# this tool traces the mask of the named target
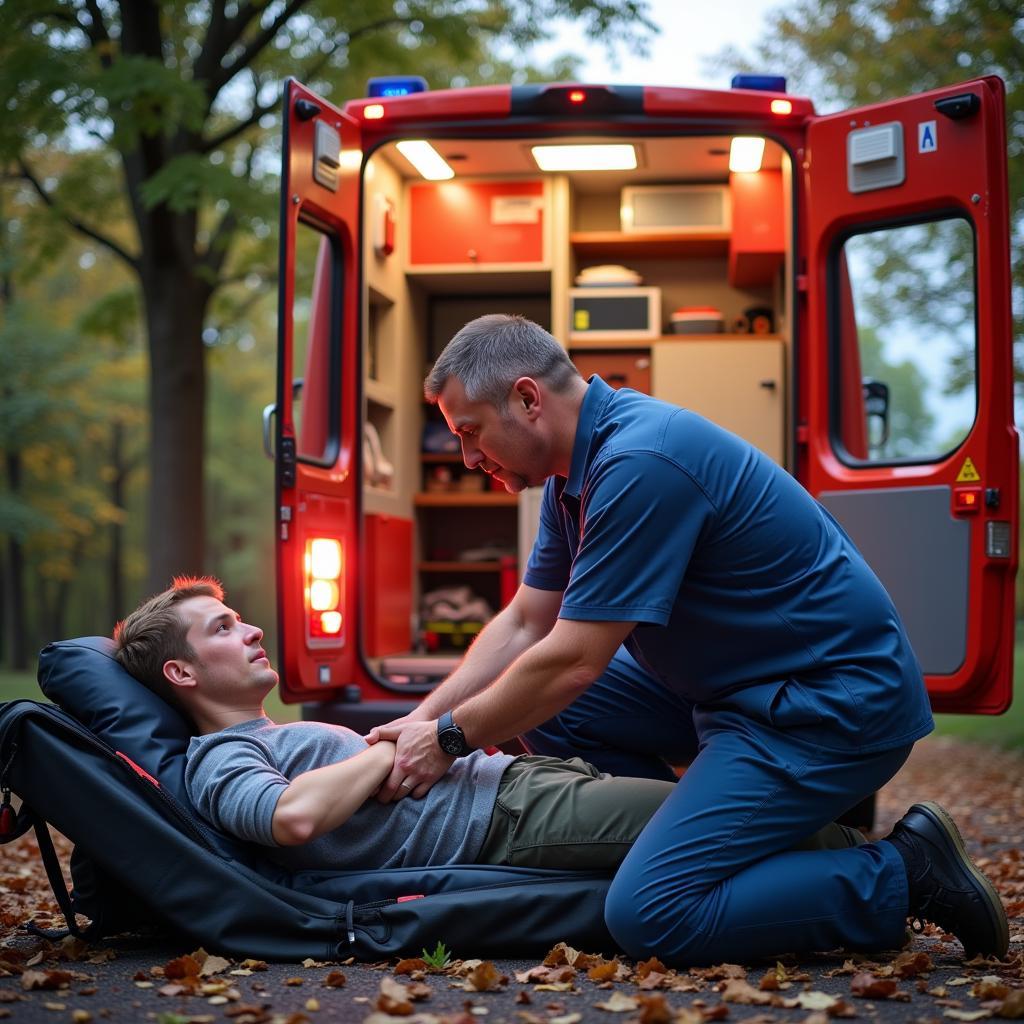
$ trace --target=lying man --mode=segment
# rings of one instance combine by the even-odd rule
[[[392,772],[395,747],[387,741],[370,746],[350,729],[311,721],[276,725],[265,715],[262,702],[279,679],[260,644],[264,633],[224,605],[222,587],[212,578],[186,578],[143,604],[118,625],[116,658],[135,678],[190,717],[197,731],[188,748],[186,790],[199,813],[222,831],[268,848],[268,857],[286,868],[344,870],[479,863],[580,870],[614,870],[675,785],[665,780],[611,777],[581,760],[477,752],[461,759],[422,799],[383,804],[369,799]],[[831,824],[800,845],[805,848],[845,848],[862,842],[859,833]]]

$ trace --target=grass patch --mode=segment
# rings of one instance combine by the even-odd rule
[[[1001,715],[963,715],[939,714],[935,716],[936,728],[935,735],[943,735],[1008,749],[1024,750],[1024,695],[1016,692],[1018,681],[1024,680],[1024,629],[1018,628],[1014,657],[1014,698],[1008,711]]]
[[[22,698],[41,700],[45,699],[38,685],[34,671],[16,671],[0,669],[0,703]]]

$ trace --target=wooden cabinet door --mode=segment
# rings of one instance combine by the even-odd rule
[[[724,340],[686,340],[658,342],[652,346],[652,394],[656,397],[696,412],[744,438],[780,464],[784,463],[785,386],[783,341],[775,339]]]

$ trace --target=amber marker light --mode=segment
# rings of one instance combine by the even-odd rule
[[[788,115],[792,113],[792,102],[784,99],[776,99],[771,101],[770,109],[773,114],[780,115]]]
[[[385,113],[383,104],[369,104],[364,108],[363,113],[364,119],[369,120],[383,119]]]

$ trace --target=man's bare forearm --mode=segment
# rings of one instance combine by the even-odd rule
[[[282,845],[298,845],[316,838],[342,825],[373,795],[390,773],[393,764],[395,748],[393,743],[383,741],[346,760],[306,772],[294,778],[279,798],[272,821],[273,838]]]

